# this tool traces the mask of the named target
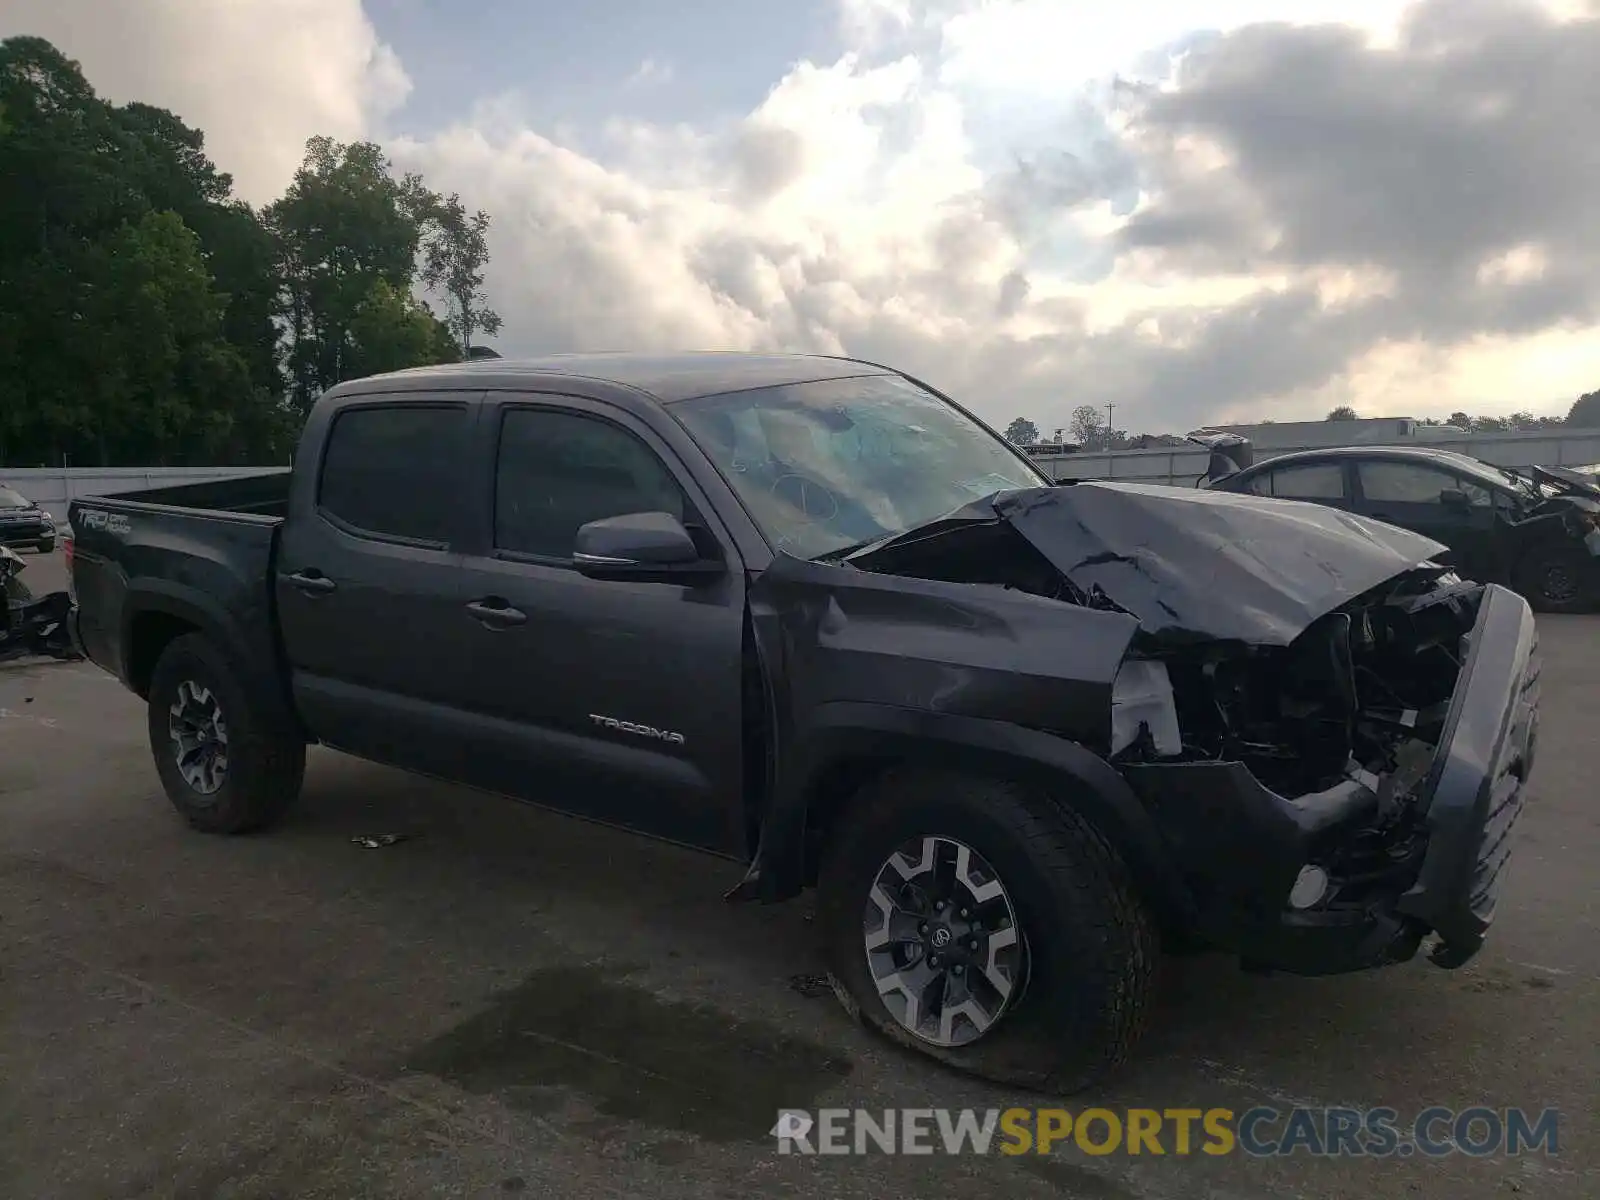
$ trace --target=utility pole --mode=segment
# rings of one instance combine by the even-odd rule
[[[1107,411],[1107,424],[1104,437],[1104,448],[1110,450],[1113,431],[1112,413],[1114,409],[1117,405],[1108,402],[1105,407]]]

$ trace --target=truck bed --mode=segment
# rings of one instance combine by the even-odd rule
[[[291,472],[287,467],[256,474],[203,482],[114,493],[102,499],[216,512],[245,513],[280,518],[286,516]]]
[[[78,609],[77,643],[89,658],[143,695],[154,661],[140,647],[160,647],[181,626],[214,630],[244,672],[276,682],[279,657],[273,616],[272,585],[278,531],[287,507],[289,472],[285,470],[254,476],[72,500],[67,514],[73,537],[71,578]]]

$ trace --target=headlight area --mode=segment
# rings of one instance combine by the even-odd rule
[[[1411,957],[1423,933],[1393,912],[1398,897],[1416,881],[1427,846],[1427,783],[1483,590],[1435,567],[1410,572],[1316,621],[1288,647],[1204,644],[1180,648],[1139,647],[1125,660],[1113,686],[1111,760],[1155,814],[1208,924],[1243,953],[1266,964],[1311,974],[1348,970]]]

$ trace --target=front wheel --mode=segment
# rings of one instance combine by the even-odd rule
[[[1154,985],[1159,949],[1155,925],[1114,848],[1079,813],[1030,787],[1006,780],[922,771],[891,775],[861,795],[832,838],[819,883],[818,922],[835,992],[845,1007],[888,1038],[963,1071],[1003,1083],[1068,1094],[1091,1085],[1122,1063],[1138,1038]]]
[[[190,634],[174,639],[163,651],[153,671],[148,700],[148,737],[164,789],[175,808],[194,827],[205,832],[237,835],[276,823],[297,798],[302,785],[305,761],[305,740],[273,720],[249,694],[225,656],[202,634]]]
[[[1518,570],[1517,589],[1535,610],[1556,613],[1585,611],[1592,601],[1592,589],[1585,582],[1594,567],[1588,556],[1564,551],[1534,553]]]
[[[53,535],[39,540],[36,544],[36,549],[38,553],[45,554],[53,552],[56,546],[56,539]]]

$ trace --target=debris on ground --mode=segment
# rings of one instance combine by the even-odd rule
[[[789,978],[789,987],[805,998],[816,998],[831,994],[833,990],[831,981],[826,974],[797,974]]]
[[[410,839],[416,835],[404,833],[391,833],[378,835],[365,835],[352,838],[352,844],[371,849],[385,848]]]

